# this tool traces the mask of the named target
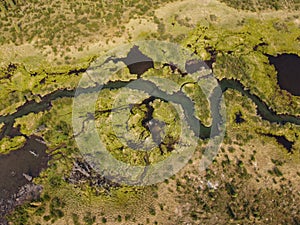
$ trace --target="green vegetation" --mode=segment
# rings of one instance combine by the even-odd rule
[[[229,6],[237,9],[254,11],[267,10],[274,10],[287,9],[298,10],[300,7],[300,1],[298,0],[259,0],[255,1],[249,0],[220,0],[220,1],[225,3]]]
[[[224,94],[227,116],[227,130],[218,155],[205,171],[199,173],[199,163],[207,144],[207,140],[199,140],[199,148],[181,171],[164,182],[147,187],[129,187],[124,185],[110,188],[94,185],[92,181],[81,178],[72,184],[68,179],[76,169],[75,162],[82,160],[74,139],[72,124],[72,96],[53,99],[47,109],[15,118],[14,128],[20,127],[20,132],[25,135],[37,135],[45,140],[51,158],[48,168],[33,182],[43,185],[43,191],[40,199],[17,208],[8,218],[14,224],[156,224],[295,224],[299,223],[299,183],[300,127],[290,123],[281,124],[271,123],[257,115],[257,108],[253,101],[236,90],[228,89]],[[21,106],[31,101],[41,102],[44,96],[61,89],[71,90],[76,88],[82,74],[99,53],[89,56],[83,55],[77,64],[73,64],[74,48],[83,53],[86,44],[97,39],[99,32],[109,44],[113,38],[126,38],[127,21],[138,27],[141,18],[148,19],[146,30],[153,26],[154,30],[133,34],[137,39],[152,38],[177,42],[190,49],[205,60],[212,60],[214,74],[219,79],[227,78],[237,80],[279,114],[300,115],[299,98],[281,90],[277,84],[275,68],[269,64],[267,54],[293,53],[299,55],[299,24],[295,15],[285,11],[290,16],[285,19],[270,18],[265,14],[260,18],[250,12],[239,12],[234,21],[229,17],[230,25],[221,23],[220,11],[231,9],[214,1],[207,5],[198,4],[208,13],[199,22],[185,13],[186,2],[175,2],[164,9],[172,14],[158,14],[155,10],[172,1],[105,1],[53,1],[25,1],[0,1],[0,43],[5,46],[9,43],[16,45],[31,44],[50,55],[54,53],[57,63],[63,58],[60,67],[34,57],[0,63],[0,115],[11,115]],[[168,157],[180,135],[179,114],[171,103],[156,99],[147,104],[139,100],[129,109],[128,117],[124,117],[124,109],[110,113],[117,105],[129,105],[123,100],[128,98],[129,92],[125,87],[122,92],[108,89],[102,91],[97,101],[96,112],[96,122],[100,137],[115,158],[134,165],[145,165],[161,161]],[[178,72],[155,62],[155,68],[147,71],[142,77],[153,82],[169,93],[177,92],[179,87],[173,88],[153,79],[153,75],[171,80],[180,85],[190,82],[181,89],[195,104],[195,115],[205,126],[210,126],[212,121],[207,100],[203,90],[193,83],[190,76],[179,76]],[[131,150],[116,134],[128,129],[128,139],[143,146],[143,142],[150,136],[150,132],[141,124],[150,107],[153,107],[153,119],[158,123],[164,121],[163,131],[165,144],[150,153]],[[299,2],[281,1],[233,1],[223,0],[229,5],[236,8],[250,10],[297,9]],[[6,136],[0,140],[0,154],[6,154],[23,146],[26,140],[23,136],[10,137]],[[267,134],[282,136],[294,143],[291,154]],[[125,69],[112,76],[112,80],[126,80],[138,78]],[[136,90],[135,94],[141,98],[150,98],[145,92]],[[243,123],[236,123],[236,114],[242,114]],[[150,49],[141,49],[146,52],[156,52],[152,45]],[[176,4],[184,6],[181,11],[176,8]],[[192,1],[190,8],[196,7]]]
[[[84,217],[83,219],[86,224],[87,225],[91,225],[95,223],[96,221],[96,216],[92,216],[90,212],[88,212]]]
[[[285,52],[298,54],[300,55],[297,38],[300,36],[300,31],[295,23],[282,21],[278,19],[261,21],[257,19],[244,19],[240,25],[235,27],[220,27],[212,24],[209,26],[203,26],[199,25],[186,40],[184,44],[200,55],[209,55],[207,59],[211,59],[210,52],[212,49],[216,54],[216,61],[213,66],[215,76],[219,79],[226,78],[239,80],[244,86],[261,99],[273,110],[281,114],[287,114],[300,115],[299,97],[292,95],[285,91],[281,90],[277,83],[276,72],[273,66],[269,64],[267,54],[274,55]]]
[[[21,136],[17,136],[13,138],[5,137],[0,140],[0,152],[1,154],[5,154],[9,153],[9,152],[20,148],[24,145],[25,141],[25,137]]]

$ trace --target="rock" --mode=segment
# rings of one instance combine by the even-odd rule
[[[30,180],[31,182],[33,178],[31,178],[33,177],[24,173],[22,174],[25,178],[26,179],[30,182]]]
[[[42,205],[42,203],[40,202],[33,202],[29,204],[32,206],[37,207],[38,207]]]
[[[35,151],[30,151],[28,152],[34,156],[34,157],[38,157],[40,155],[34,152]]]
[[[0,225],[5,225],[9,223],[5,220],[5,215],[6,215],[13,211],[14,208],[18,206],[22,205],[27,202],[29,202],[33,200],[37,200],[40,196],[40,194],[42,190],[42,186],[30,183],[25,185],[20,188],[16,194],[14,194],[7,199],[0,199]]]
[[[78,159],[74,163],[73,168],[69,176],[70,177],[65,177],[64,179],[66,182],[74,184],[74,185],[87,184],[92,187],[99,187],[103,188],[108,191],[110,188],[119,186],[120,185],[109,180],[102,176],[92,169],[92,168],[88,163]]]

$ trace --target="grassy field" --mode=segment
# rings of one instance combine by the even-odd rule
[[[158,1],[154,0],[144,1],[142,4],[135,0],[129,1],[112,1],[104,0],[96,2],[92,1],[37,1],[33,0],[24,2],[20,1],[15,2],[11,0],[1,2],[0,27],[1,32],[0,43],[2,45],[11,43],[15,45],[30,44],[42,51],[45,56],[48,56],[61,65],[62,61],[67,63],[71,61],[73,57],[70,53],[72,51],[82,52],[89,43],[101,38],[105,44],[111,41],[113,37],[123,37],[126,32],[124,25],[130,20],[142,16],[152,16],[154,8],[169,1]]]

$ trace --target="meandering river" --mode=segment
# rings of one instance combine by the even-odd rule
[[[30,177],[34,177],[38,176],[41,170],[46,167],[49,157],[46,152],[47,147],[41,138],[34,136],[30,136],[23,147],[6,155],[0,155],[0,199],[5,199],[17,192],[19,188],[29,182]],[[37,113],[51,109],[53,100],[66,97],[73,98],[76,90],[60,89],[48,94],[41,98],[40,103],[32,100],[17,108],[16,112],[9,115],[0,116],[0,122],[5,124],[0,134],[0,139],[7,135],[11,134],[14,130],[13,126],[16,119],[31,113]],[[249,92],[239,81],[230,79],[223,79],[218,82],[223,93],[230,88],[238,91],[252,100],[257,106],[257,113],[265,120],[272,122],[284,124],[288,122],[293,124],[300,125],[300,118],[292,115],[281,115],[274,112],[257,96]],[[270,61],[274,64],[279,73],[279,83],[281,87],[288,90],[295,95],[300,95],[300,89],[299,62],[296,56],[279,56],[279,58],[270,57]],[[192,128],[195,122],[200,123],[200,132],[194,131],[202,138],[210,138],[211,127],[205,127],[194,115],[194,103],[182,93],[176,93],[171,95],[161,92],[161,96],[163,96],[165,100],[174,102],[182,105],[185,110],[185,115]],[[98,86],[91,87],[80,90],[81,93],[96,92],[103,88],[113,89],[127,86],[132,81],[115,81],[107,83],[104,87]],[[140,75],[150,68],[154,68],[150,58],[146,58],[148,63],[139,63],[129,66],[130,72]],[[142,79],[140,85],[143,90],[157,88],[154,83]],[[289,65],[291,66],[297,61],[295,68],[288,69]],[[126,62],[127,58],[121,59]],[[139,52],[135,53],[140,57]],[[285,58],[281,62],[281,57]],[[284,61],[288,58],[288,62]],[[148,67],[146,69],[140,67]]]

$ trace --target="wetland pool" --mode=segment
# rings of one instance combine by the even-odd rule
[[[285,90],[296,96],[300,96],[300,58],[298,55],[294,54],[282,54],[275,57],[270,55],[268,55],[269,60],[272,65],[274,65],[275,68],[277,72],[278,83],[281,89]]]

